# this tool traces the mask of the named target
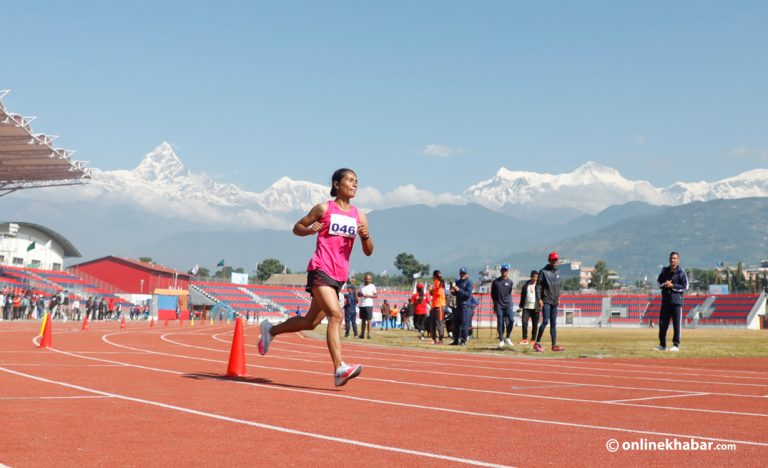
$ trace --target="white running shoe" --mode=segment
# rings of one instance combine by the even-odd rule
[[[348,381],[356,377],[361,373],[362,369],[362,365],[350,365],[342,364],[336,371],[334,374],[334,383],[336,387],[344,386]]]
[[[508,346],[514,346],[514,344],[511,340],[510,338],[505,338],[504,343]]]
[[[499,349],[503,349],[505,345],[505,342],[501,340],[498,343],[498,347]]]
[[[678,352],[679,350],[678,346],[674,345],[668,350],[671,352]]]
[[[273,338],[270,333],[270,329],[274,326],[266,319],[260,324],[260,329],[261,335],[259,343],[259,351],[261,355],[266,355],[268,351],[271,342]]]
[[[655,350],[660,351],[666,351],[667,348],[663,346],[659,346],[655,348]]]

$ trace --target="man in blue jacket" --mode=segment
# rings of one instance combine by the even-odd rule
[[[503,349],[505,345],[512,346],[513,344],[510,338],[514,323],[515,317],[512,302],[512,296],[514,285],[509,276],[510,265],[505,263],[500,266],[501,275],[492,282],[491,291],[491,295],[494,311],[497,316],[497,330],[499,339],[498,348]]]
[[[668,350],[676,353],[679,349],[680,341],[680,329],[683,301],[683,293],[689,288],[689,283],[685,272],[679,265],[679,254],[674,251],[670,253],[669,260],[670,265],[663,268],[658,278],[658,282],[661,288],[662,296],[662,301],[659,320],[659,336],[660,344],[657,350],[666,351],[666,336],[670,320],[672,320],[674,332],[673,339],[673,346]]]
[[[562,352],[565,348],[557,345],[557,319],[560,293],[561,289],[560,276],[557,267],[559,256],[556,252],[551,252],[548,256],[548,264],[539,272],[536,290],[540,308],[542,312],[542,322],[537,333],[533,347],[536,352],[543,352],[543,348],[541,344],[542,337],[548,324],[550,325],[550,333],[552,344],[551,351]]]
[[[358,336],[356,320],[357,312],[356,308],[357,304],[356,288],[351,284],[345,297],[344,311],[345,325],[345,337],[349,337],[350,327],[351,326],[353,330],[353,336],[356,337]]]
[[[467,268],[461,267],[459,274],[459,278],[449,291],[456,297],[456,308],[454,309],[453,324],[453,342],[450,344],[454,346],[458,345],[464,346],[467,340],[472,312],[472,297],[473,285],[467,274]]]

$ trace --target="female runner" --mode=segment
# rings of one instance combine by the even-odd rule
[[[360,236],[363,253],[369,257],[375,248],[369,234],[367,217],[349,202],[356,195],[357,179],[355,172],[343,167],[332,174],[331,196],[336,198],[314,206],[307,215],[300,219],[293,228],[293,233],[298,236],[318,235],[315,253],[308,264],[306,290],[311,294],[312,300],[308,313],[301,317],[294,317],[274,326],[265,319],[260,325],[261,337],[259,343],[259,353],[266,354],[273,338],[280,334],[315,329],[324,317],[328,320],[326,337],[328,349],[333,362],[335,386],[344,386],[348,380],[359,376],[363,365],[346,365],[341,358],[340,329],[343,317],[338,298],[340,290],[347,280],[349,269],[349,259],[356,237]]]

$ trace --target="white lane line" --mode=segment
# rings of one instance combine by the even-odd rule
[[[51,396],[29,397],[0,397],[0,401],[5,400],[55,400],[78,399],[97,399],[112,398],[105,396],[92,396]]]
[[[475,369],[492,370],[498,372],[530,373],[537,374],[549,374],[596,377],[612,379],[643,380],[680,383],[686,383],[733,386],[768,388],[768,383],[759,384],[755,383],[738,383],[730,381],[726,382],[699,380],[688,380],[676,378],[668,378],[601,374],[578,372],[568,372],[551,370],[531,369],[518,367],[514,368],[478,366],[475,361],[469,361],[461,359],[444,359],[437,361],[432,361],[421,359],[416,360],[411,356],[411,360],[401,360],[390,358],[368,358],[384,360],[391,362],[402,362],[411,365],[424,365],[450,367],[469,367]],[[552,365],[531,359],[520,360],[527,366],[537,365],[589,371],[595,370],[612,372],[616,372],[616,369],[577,367]],[[281,348],[274,348],[291,353],[316,355],[315,353],[293,350],[285,350]],[[473,365],[455,364],[460,361],[467,362],[475,362]],[[669,372],[658,372],[664,375],[669,375]],[[256,345],[246,344],[246,346],[253,347]],[[710,377],[705,374],[701,377]],[[631,373],[640,371],[627,371]],[[726,379],[731,377],[722,376]]]
[[[660,396],[639,398],[627,399],[607,401],[606,403],[618,403],[639,401],[674,398],[689,397],[697,396],[712,395],[708,393],[705,392],[701,393],[694,393],[686,395],[674,395]]]
[[[366,377],[358,377],[357,380],[366,380],[401,385],[413,386],[451,391],[467,392],[509,396],[517,396],[535,399],[540,399],[595,404],[611,404],[600,400],[580,399],[564,397],[547,396],[525,393],[519,393],[457,387],[429,384],[398,380]],[[734,415],[740,416],[768,417],[768,414],[691,408],[684,408],[626,403],[614,403],[618,406],[624,406],[666,410]],[[300,373],[325,376],[329,373],[308,370],[285,368],[247,364],[247,367],[292,373]],[[183,359],[218,363],[224,365],[226,361],[154,351],[148,351],[148,353],[173,357]],[[117,334],[109,334],[102,337],[104,342],[117,347],[136,350],[138,349],[115,343],[108,338]],[[180,345],[188,347],[219,352],[227,352],[213,349],[179,343]],[[373,368],[393,371],[406,371],[402,369],[393,369],[382,367],[368,366]],[[170,334],[160,336],[170,343],[175,343],[165,337]],[[76,356],[86,359],[99,359],[83,356]],[[468,377],[484,377],[471,375],[461,374]],[[318,361],[297,360],[304,362],[320,362]],[[455,374],[431,372],[454,376]]]
[[[447,461],[479,466],[492,467],[506,467],[502,465],[465,458],[442,455],[365,442],[352,439],[331,436],[252,421],[222,415],[135,397],[108,392],[23,373],[0,367],[1,371],[38,381],[70,388],[103,396],[166,409],[208,418],[279,432],[367,448]]]
[[[508,363],[532,365],[583,370],[593,370],[616,371],[617,369],[610,368],[590,367],[591,363],[579,362],[568,357],[566,365],[566,358],[548,358],[540,356],[502,356],[484,353],[473,353],[473,355],[481,356],[495,364],[504,364]],[[722,369],[701,369],[669,366],[659,367],[650,364],[646,365],[615,363],[606,363],[602,362],[601,365],[629,366],[644,368],[652,368],[655,370],[626,370],[624,372],[669,375],[668,369],[698,371],[694,373],[679,373],[676,375],[702,376],[711,378],[716,377],[731,379],[768,380],[768,377],[724,375],[712,375],[701,372],[709,370],[716,372],[737,372],[766,375],[758,371],[734,371]],[[478,359],[467,359],[459,353],[436,349],[430,350],[419,348],[411,348],[411,350],[445,362],[463,362],[474,363]],[[388,352],[387,349],[398,350],[402,348],[390,347],[383,345],[367,345],[359,346],[355,343],[343,342],[351,345],[353,350],[360,354],[368,354],[384,356],[414,357],[411,355],[394,352]],[[326,351],[327,347],[298,343],[289,343],[293,346],[305,347],[322,351]],[[306,341],[317,341],[298,333],[297,337]]]
[[[626,433],[705,440],[710,440],[716,442],[733,443],[768,447],[768,443],[764,442],[736,440],[694,435],[669,433],[605,426],[583,424],[552,420],[546,420],[468,411],[441,407],[436,407],[391,401],[358,397],[313,390],[286,387],[243,381],[231,380],[232,383],[246,385],[264,389],[314,395],[333,398],[337,398],[375,404],[443,413],[449,413],[467,416],[533,423],[556,426],[571,427],[604,431],[612,431]],[[177,375],[184,375],[187,373],[166,369],[154,368],[126,363],[122,363],[124,366]],[[51,351],[84,359],[103,361],[105,360],[97,358],[72,354],[65,351],[50,348]],[[16,371],[0,368],[0,370],[16,373]],[[103,335],[103,339],[111,335]],[[108,361],[114,363],[119,363],[115,361]]]
[[[0,363],[0,365],[16,367],[115,367],[114,365],[104,364],[59,364],[37,363]]]
[[[366,367],[376,369],[413,373],[476,378],[480,379],[506,381],[544,383],[555,385],[575,385],[587,387],[627,390],[636,390],[687,394],[699,392],[687,390],[663,389],[644,387],[621,386],[578,382],[520,378],[459,373],[455,372],[447,372],[401,367],[391,367],[371,365],[366,364]],[[187,344],[169,339],[168,336],[176,333],[169,333],[160,337],[162,340],[180,346],[229,354],[229,350],[211,348]],[[321,364],[328,362],[324,360],[315,360],[269,355],[267,359],[292,361]],[[763,398],[763,395],[752,395],[717,392],[709,392],[713,395],[746,398]],[[214,340],[226,342],[217,335],[213,335]],[[258,355],[247,352],[247,356],[262,357]],[[321,354],[303,353],[312,356],[318,356]],[[123,347],[114,343],[110,341],[114,346]],[[566,399],[568,401],[581,401],[577,400]],[[556,399],[556,397],[541,397]]]

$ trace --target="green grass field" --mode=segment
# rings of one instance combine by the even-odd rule
[[[396,330],[374,330],[371,340],[342,338],[343,342],[386,345],[407,348],[418,348],[457,352],[484,352],[511,355],[574,357],[644,358],[651,357],[677,358],[746,357],[768,357],[768,330],[702,329],[682,329],[681,350],[677,353],[656,351],[658,329],[592,328],[558,328],[558,344],[566,348],[566,352],[556,353],[550,351],[551,342],[548,328],[542,340],[545,353],[535,353],[530,345],[517,345],[521,338],[521,328],[515,327],[512,334],[513,348],[497,349],[498,342],[495,329],[484,328],[477,330],[477,339],[471,339],[465,347],[448,346],[450,340],[446,339],[444,345],[433,345],[430,339],[418,340],[416,331]],[[321,326],[315,331],[319,339],[325,336],[325,326]],[[671,346],[672,333],[671,326],[668,335],[668,346]]]

